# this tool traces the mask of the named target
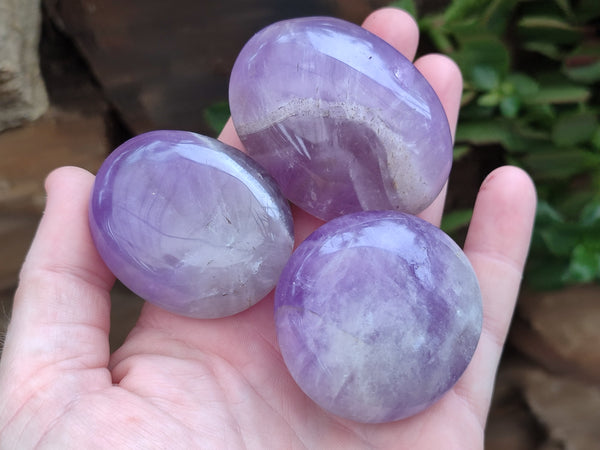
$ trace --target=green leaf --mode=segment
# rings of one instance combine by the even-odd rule
[[[560,30],[577,30],[577,28],[561,18],[549,16],[527,16],[529,17],[524,17],[519,20],[518,25],[524,28],[537,28],[548,29],[553,31]]]
[[[452,211],[444,215],[441,224],[441,229],[448,234],[454,233],[463,227],[468,225],[471,219],[473,211],[472,209],[463,209],[459,210]]]
[[[508,25],[509,21],[512,17],[515,7],[520,0],[492,0],[488,2],[488,6],[485,11],[481,19],[486,29],[490,30],[495,34],[500,35],[504,35]]]
[[[575,17],[569,0],[554,0],[555,2],[565,15],[572,21]]]
[[[571,44],[577,42],[583,34],[583,30],[579,27],[573,25],[561,17],[545,16],[529,16],[523,17],[519,20],[517,25],[520,33],[521,38],[529,41],[548,42],[559,44]]]
[[[552,188],[558,189],[554,193],[552,200],[555,207],[564,217],[577,222],[584,226],[589,226],[582,221],[582,212],[588,204],[592,203],[598,196],[599,190],[592,187],[580,187],[577,189],[570,189],[570,186],[562,187],[557,183],[552,183]],[[598,233],[600,237],[600,229]]]
[[[563,57],[563,52],[560,47],[556,44],[544,41],[530,41],[523,44],[523,49],[531,52],[538,53],[552,60],[562,61]]]
[[[502,96],[509,96],[515,94],[516,92],[515,86],[513,84],[506,81],[504,81],[500,84],[499,88],[499,92],[500,92]]]
[[[582,149],[572,148],[574,149],[564,149],[552,151],[529,153],[523,156],[522,161],[529,171],[531,176],[537,181],[544,181],[548,182],[560,180],[565,180],[577,174],[590,171],[597,170],[600,168],[600,155],[591,153]]]
[[[459,45],[466,41],[479,38],[483,36],[496,38],[500,37],[493,33],[481,22],[480,18],[472,18],[454,22],[444,22],[441,27],[444,32],[455,40]]]
[[[594,245],[586,245],[582,243],[576,246],[573,250],[569,267],[564,277],[565,281],[570,282],[583,283],[590,282],[597,278],[600,278],[600,247],[598,248]]]
[[[565,57],[563,64],[563,71],[568,78],[574,81],[587,84],[591,84],[600,81],[600,42],[590,41],[586,42]]]
[[[598,126],[598,119],[595,113],[590,111],[562,114],[555,123],[552,132],[552,139],[557,146],[574,146],[578,144],[590,141],[594,135]]]
[[[521,101],[519,97],[515,96],[509,96],[502,99],[500,103],[500,110],[503,116],[509,118],[514,118],[518,115],[521,105]]]
[[[431,40],[436,48],[441,52],[446,54],[450,54],[454,52],[454,46],[452,42],[448,36],[443,32],[439,30],[431,29],[428,34]]]
[[[474,80],[473,72],[478,67],[485,66],[489,67],[502,78],[508,74],[510,58],[509,51],[505,44],[498,38],[491,36],[479,36],[462,41],[460,47],[452,56],[459,66],[467,81]]]
[[[467,18],[483,10],[488,4],[490,0],[454,0],[449,4],[444,13],[444,17],[447,22],[450,22]]]
[[[456,142],[463,143],[467,142],[474,145],[483,145],[498,144],[510,151],[534,151],[540,147],[544,148],[549,140],[544,133],[534,132],[524,127],[519,126],[515,121],[509,119],[497,118],[490,120],[485,120],[459,121],[456,134]]]
[[[211,129],[216,133],[218,133],[222,130],[230,116],[229,104],[225,101],[221,101],[213,104],[207,107],[204,111],[204,119]]]
[[[460,39],[462,34],[455,26],[460,26],[469,23],[476,24],[480,29],[489,32],[498,36],[502,35],[506,29],[509,18],[514,7],[518,0],[454,0],[449,3],[447,8],[444,12],[444,22],[451,28],[453,33],[457,33],[456,37]]]
[[[584,102],[588,100],[591,94],[589,89],[578,85],[573,84],[561,83],[562,84],[540,86],[538,92],[524,99],[528,104],[562,104]]]
[[[456,142],[468,142],[477,145],[502,144],[506,146],[505,143],[512,139],[512,134],[510,124],[502,120],[495,120],[491,121],[475,121],[469,122],[459,121],[456,133]]]
[[[526,104],[524,107],[523,120],[527,123],[533,123],[544,129],[551,129],[557,116],[556,109],[552,104],[535,104],[537,105]]]
[[[551,224],[564,223],[564,220],[558,211],[546,201],[540,200],[537,205],[536,212],[536,225],[540,226],[547,225]]]
[[[471,80],[474,86],[479,89],[485,91],[489,91],[495,88],[499,85],[500,78],[498,72],[492,67],[484,65],[479,65],[474,67],[471,73]]]
[[[389,6],[401,9],[409,13],[412,17],[416,18],[417,16],[417,9],[414,0],[397,0],[392,2]]]
[[[474,101],[462,106],[462,108],[459,120],[464,123],[471,122],[481,122],[494,119],[497,115],[494,107],[485,107],[478,104],[477,101]]]
[[[498,105],[501,99],[500,98],[499,94],[496,92],[490,92],[488,93],[480,96],[477,101],[477,104],[481,106],[488,107],[493,107]]]
[[[563,70],[566,75],[571,79],[575,81],[587,84],[591,84],[600,81],[600,60],[586,65],[574,66],[565,66]]]
[[[447,29],[443,16],[440,14],[431,14],[418,19],[418,25],[422,34],[427,35],[436,49],[441,52],[447,54],[453,54],[455,45],[450,37],[451,33]]]
[[[471,147],[467,145],[456,145],[453,150],[453,160],[456,161],[462,158],[468,154],[471,150]]]
[[[513,72],[507,76],[505,81],[513,86],[515,91],[519,96],[524,97],[536,94],[540,88],[539,83],[534,79],[526,74],[517,72]]]
[[[595,199],[586,205],[581,212],[580,221],[581,224],[588,227],[600,226],[600,199]],[[600,236],[597,237],[600,239]]]
[[[542,239],[548,250],[554,255],[560,257],[570,257],[574,247],[579,243],[581,237],[579,228],[572,224],[557,224],[553,226],[546,227],[539,231],[539,235]]]

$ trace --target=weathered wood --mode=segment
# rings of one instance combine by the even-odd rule
[[[214,2],[200,2],[193,0],[175,0],[167,2],[163,0],[104,0],[100,2],[77,0],[46,0],[45,4],[55,22],[60,23],[81,50],[111,103],[115,106],[126,124],[135,133],[161,128],[182,129],[206,133],[211,133],[203,119],[204,109],[213,102],[227,99],[228,77],[234,61],[245,42],[260,28],[281,19],[309,15],[333,15],[357,22],[377,7],[387,4],[387,0],[297,0],[286,2],[278,0],[229,0]]]

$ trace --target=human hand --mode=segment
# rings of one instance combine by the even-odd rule
[[[76,168],[61,168],[47,178],[48,201],[45,214],[23,267],[0,368],[0,448],[277,448],[351,449],[356,448],[467,449],[483,447],[484,430],[497,366],[515,303],[529,242],[535,206],[535,191],[529,178],[517,168],[505,167],[495,171],[482,183],[464,248],[479,278],[485,306],[482,336],[472,362],[454,388],[428,410],[406,420],[384,424],[361,424],[338,418],[320,409],[300,391],[287,371],[277,345],[272,308],[272,294],[245,312],[224,319],[200,320],[177,316],[147,303],[126,342],[111,356],[108,343],[110,295],[114,278],[96,252],[89,232],[87,210],[93,175]],[[456,65],[442,55],[427,55],[414,63],[430,82],[443,103],[452,128],[456,126],[461,90],[461,77]],[[410,58],[414,58],[419,32],[413,20],[400,10],[383,9],[372,14],[363,25],[389,42]],[[296,209],[294,213],[297,244],[318,226],[321,222]],[[445,193],[421,216],[439,225]],[[230,122],[221,135],[222,141],[241,147]]]

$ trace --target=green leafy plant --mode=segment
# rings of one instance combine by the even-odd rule
[[[540,200],[526,280],[530,286],[543,289],[557,288],[567,284],[600,280],[600,134],[598,85],[600,81],[600,38],[596,29],[600,18],[600,3],[595,0],[491,0],[452,0],[444,11],[419,18],[420,30],[436,49],[452,57],[460,67],[465,79],[461,113],[457,129],[455,159],[471,152],[486,152],[492,147],[501,149],[505,161],[525,168],[536,183]],[[468,212],[454,211],[444,225],[448,231],[454,231],[469,220]],[[414,10],[412,0],[404,0],[393,5]]]

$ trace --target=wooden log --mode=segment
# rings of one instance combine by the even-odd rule
[[[200,2],[193,0],[141,0],[89,2],[81,0],[46,0],[45,4],[55,23],[62,24],[64,30],[76,43],[109,99],[132,132],[136,134],[153,129],[180,129],[212,134],[203,117],[205,107],[217,101],[227,100],[228,78],[235,59],[245,42],[262,27],[282,19],[310,15],[332,15],[360,22],[371,10],[389,3],[385,0],[297,0],[286,2],[275,0],[230,0],[215,2]]]

